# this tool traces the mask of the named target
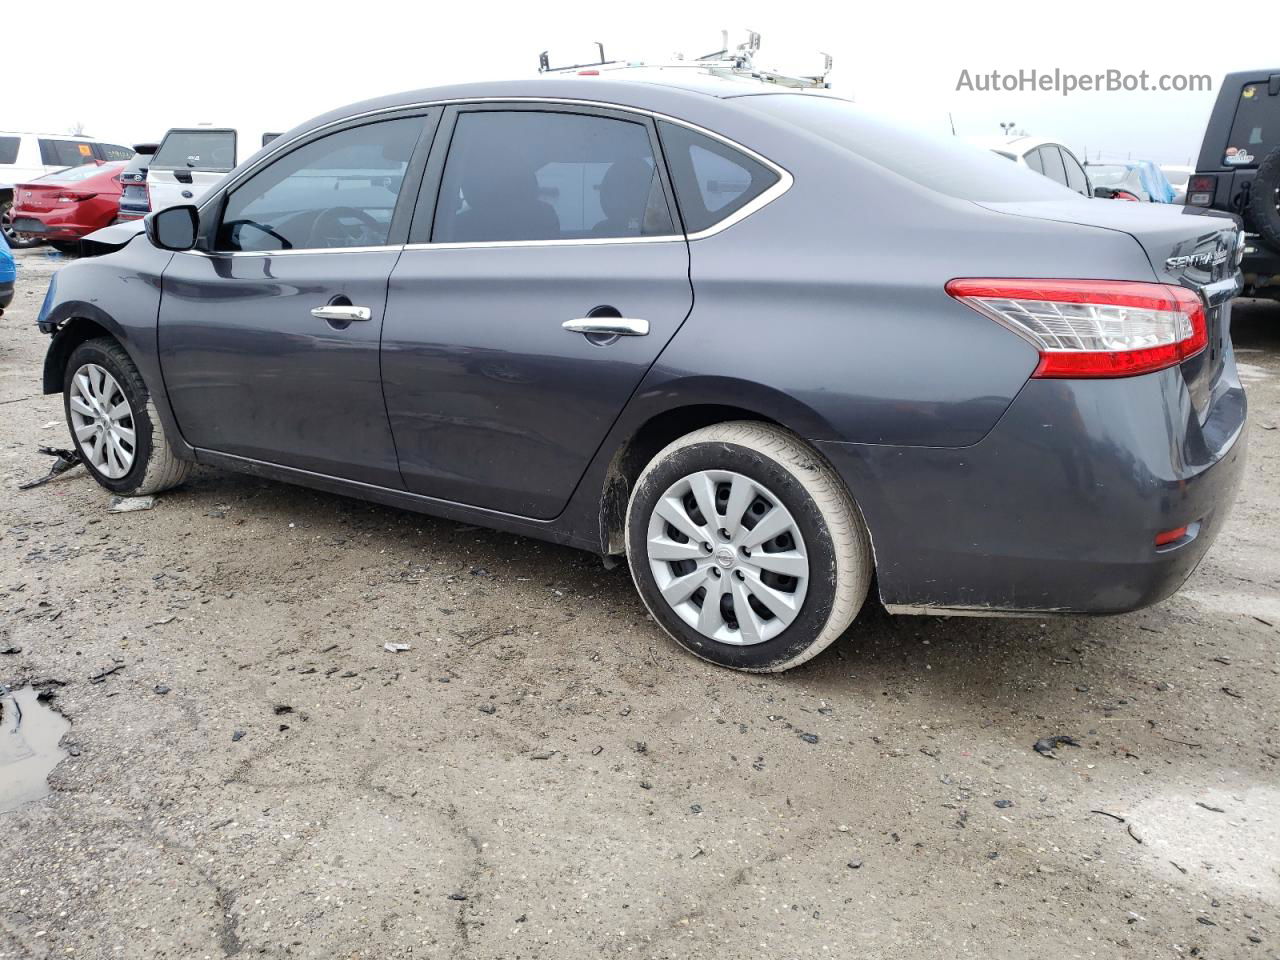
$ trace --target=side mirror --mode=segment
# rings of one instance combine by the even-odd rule
[[[165,208],[149,215],[144,219],[144,227],[147,237],[153,245],[161,249],[176,251],[190,250],[195,246],[198,234],[199,220],[197,208],[193,205],[182,205]]]

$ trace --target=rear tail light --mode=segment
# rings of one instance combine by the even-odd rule
[[[1140,197],[1128,191],[1120,189],[1122,190],[1117,190],[1113,196],[1113,199],[1134,202],[1140,202]]]
[[[946,284],[947,293],[1034,344],[1041,356],[1033,378],[1114,378],[1148,373],[1171,367],[1197,354],[1207,346],[1206,318],[1201,300],[1188,289],[1171,285],[1137,282],[1075,280],[955,279]]]
[[[1189,178],[1186,196],[1186,203],[1190,205],[1203,206],[1212,206],[1216,185],[1216,177],[1209,175],[1197,175]]]

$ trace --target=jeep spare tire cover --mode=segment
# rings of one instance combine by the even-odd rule
[[[1249,219],[1255,229],[1264,239],[1272,249],[1280,251],[1280,193],[1280,148],[1275,148],[1260,163],[1253,183],[1248,210]]]

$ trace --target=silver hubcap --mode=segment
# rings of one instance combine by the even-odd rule
[[[103,475],[111,479],[123,477],[132,467],[136,452],[136,435],[132,409],[120,386],[113,376],[102,366],[90,363],[80,367],[73,376],[69,405],[71,426],[84,459]]]
[[[736,472],[713,470],[695,473],[676,482],[660,497],[650,517],[647,534],[648,561],[659,590],[670,608],[699,633],[724,644],[749,645],[773,639],[793,622],[802,608],[809,578],[809,563],[800,530],[790,512],[762,484]]]

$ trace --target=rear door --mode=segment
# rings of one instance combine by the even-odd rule
[[[387,407],[406,486],[417,493],[523,516],[549,519],[560,513],[608,430],[648,369],[691,310],[688,246],[679,227],[652,120],[639,114],[548,104],[478,104],[449,107],[442,121],[407,248],[392,273],[383,336],[382,371]]]
[[[237,132],[227,128],[175,128],[168,131],[148,168],[148,184],[152,211],[170,206],[197,202],[235,167],[237,154]]]

